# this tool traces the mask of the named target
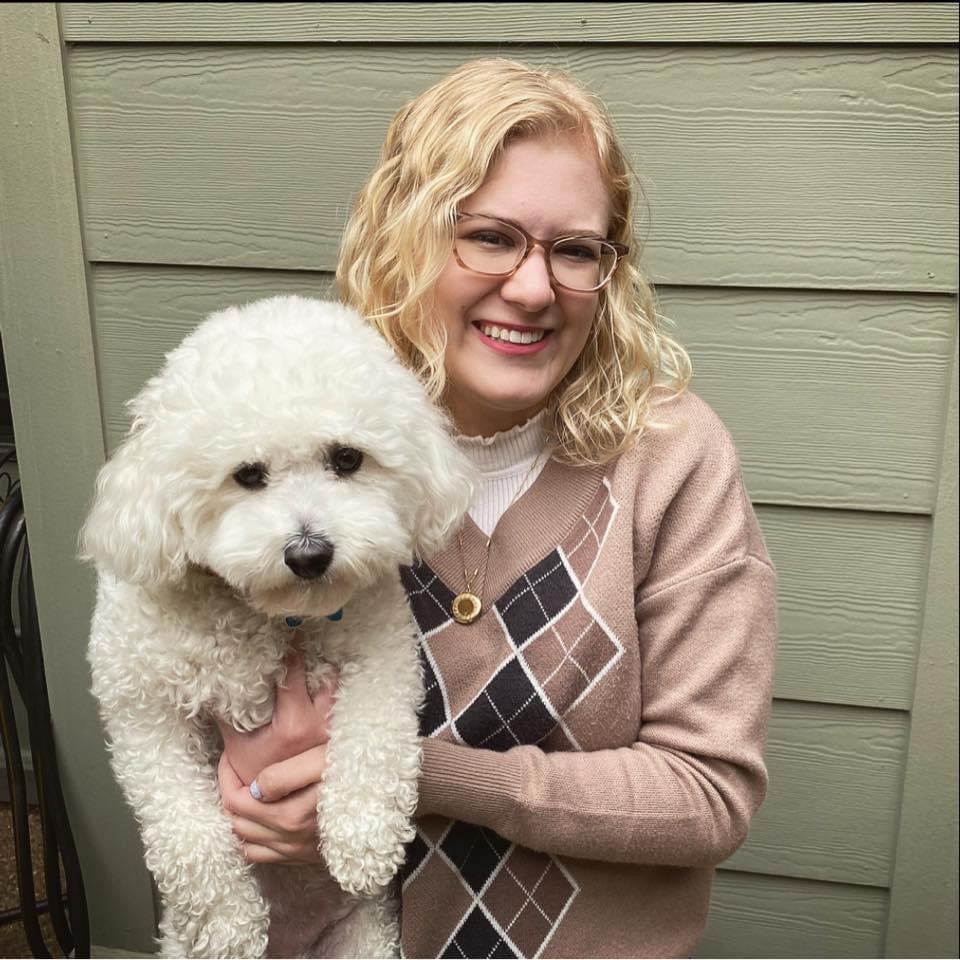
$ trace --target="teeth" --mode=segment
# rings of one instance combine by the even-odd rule
[[[519,344],[529,344],[539,342],[545,335],[545,331],[539,331],[535,332],[527,331],[522,332],[515,330],[509,330],[500,328],[494,325],[483,325],[481,328],[483,333],[487,336],[493,339],[497,339],[503,342],[507,342]]]

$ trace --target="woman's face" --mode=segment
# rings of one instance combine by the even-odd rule
[[[480,275],[462,267],[452,253],[436,285],[431,305],[447,333],[445,368],[448,384],[445,402],[460,431],[468,435],[488,435],[515,426],[541,410],[583,350],[598,308],[599,293],[574,292],[551,284],[543,249],[536,246],[516,273],[507,278]],[[608,235],[609,203],[596,160],[587,145],[576,137],[522,139],[506,147],[481,188],[461,204],[461,211],[515,222],[532,236],[548,239],[579,234]],[[493,327],[544,336],[539,342],[518,346],[484,334]]]

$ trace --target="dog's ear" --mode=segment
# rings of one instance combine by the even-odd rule
[[[131,433],[101,470],[97,478],[95,501],[80,535],[81,559],[92,561],[122,580],[141,584],[177,581],[186,571],[187,557],[173,499],[178,482],[167,467],[156,462],[148,438],[150,431],[136,423]]]
[[[456,445],[446,430],[438,411],[432,409],[416,435],[417,453],[421,468],[418,474],[418,499],[414,522],[414,550],[418,556],[427,556],[442,548],[458,528],[473,496],[475,473],[473,466]]]

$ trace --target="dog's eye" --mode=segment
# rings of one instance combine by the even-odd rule
[[[361,465],[363,460],[363,453],[356,449],[348,447],[336,447],[331,454],[331,463],[335,472],[340,476],[348,475],[357,471]]]
[[[258,462],[251,464],[242,464],[233,474],[233,478],[238,485],[247,489],[259,489],[264,488],[267,484],[267,469],[265,464]]]

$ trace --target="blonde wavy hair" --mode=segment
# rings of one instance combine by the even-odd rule
[[[420,376],[434,400],[441,401],[446,383],[444,367],[445,333],[424,304],[452,252],[454,227],[461,202],[478,190],[506,146],[519,139],[549,135],[577,135],[593,147],[610,201],[609,239],[630,245],[632,250],[600,295],[597,316],[583,351],[552,396],[547,429],[556,459],[575,464],[605,463],[623,451],[653,422],[652,407],[687,388],[691,364],[685,350],[660,329],[652,288],[640,271],[633,233],[633,174],[604,107],[566,74],[495,57],[466,63],[399,110],[389,127],[378,166],[358,196],[346,229],[336,276],[340,296],[378,327],[404,363]]]

